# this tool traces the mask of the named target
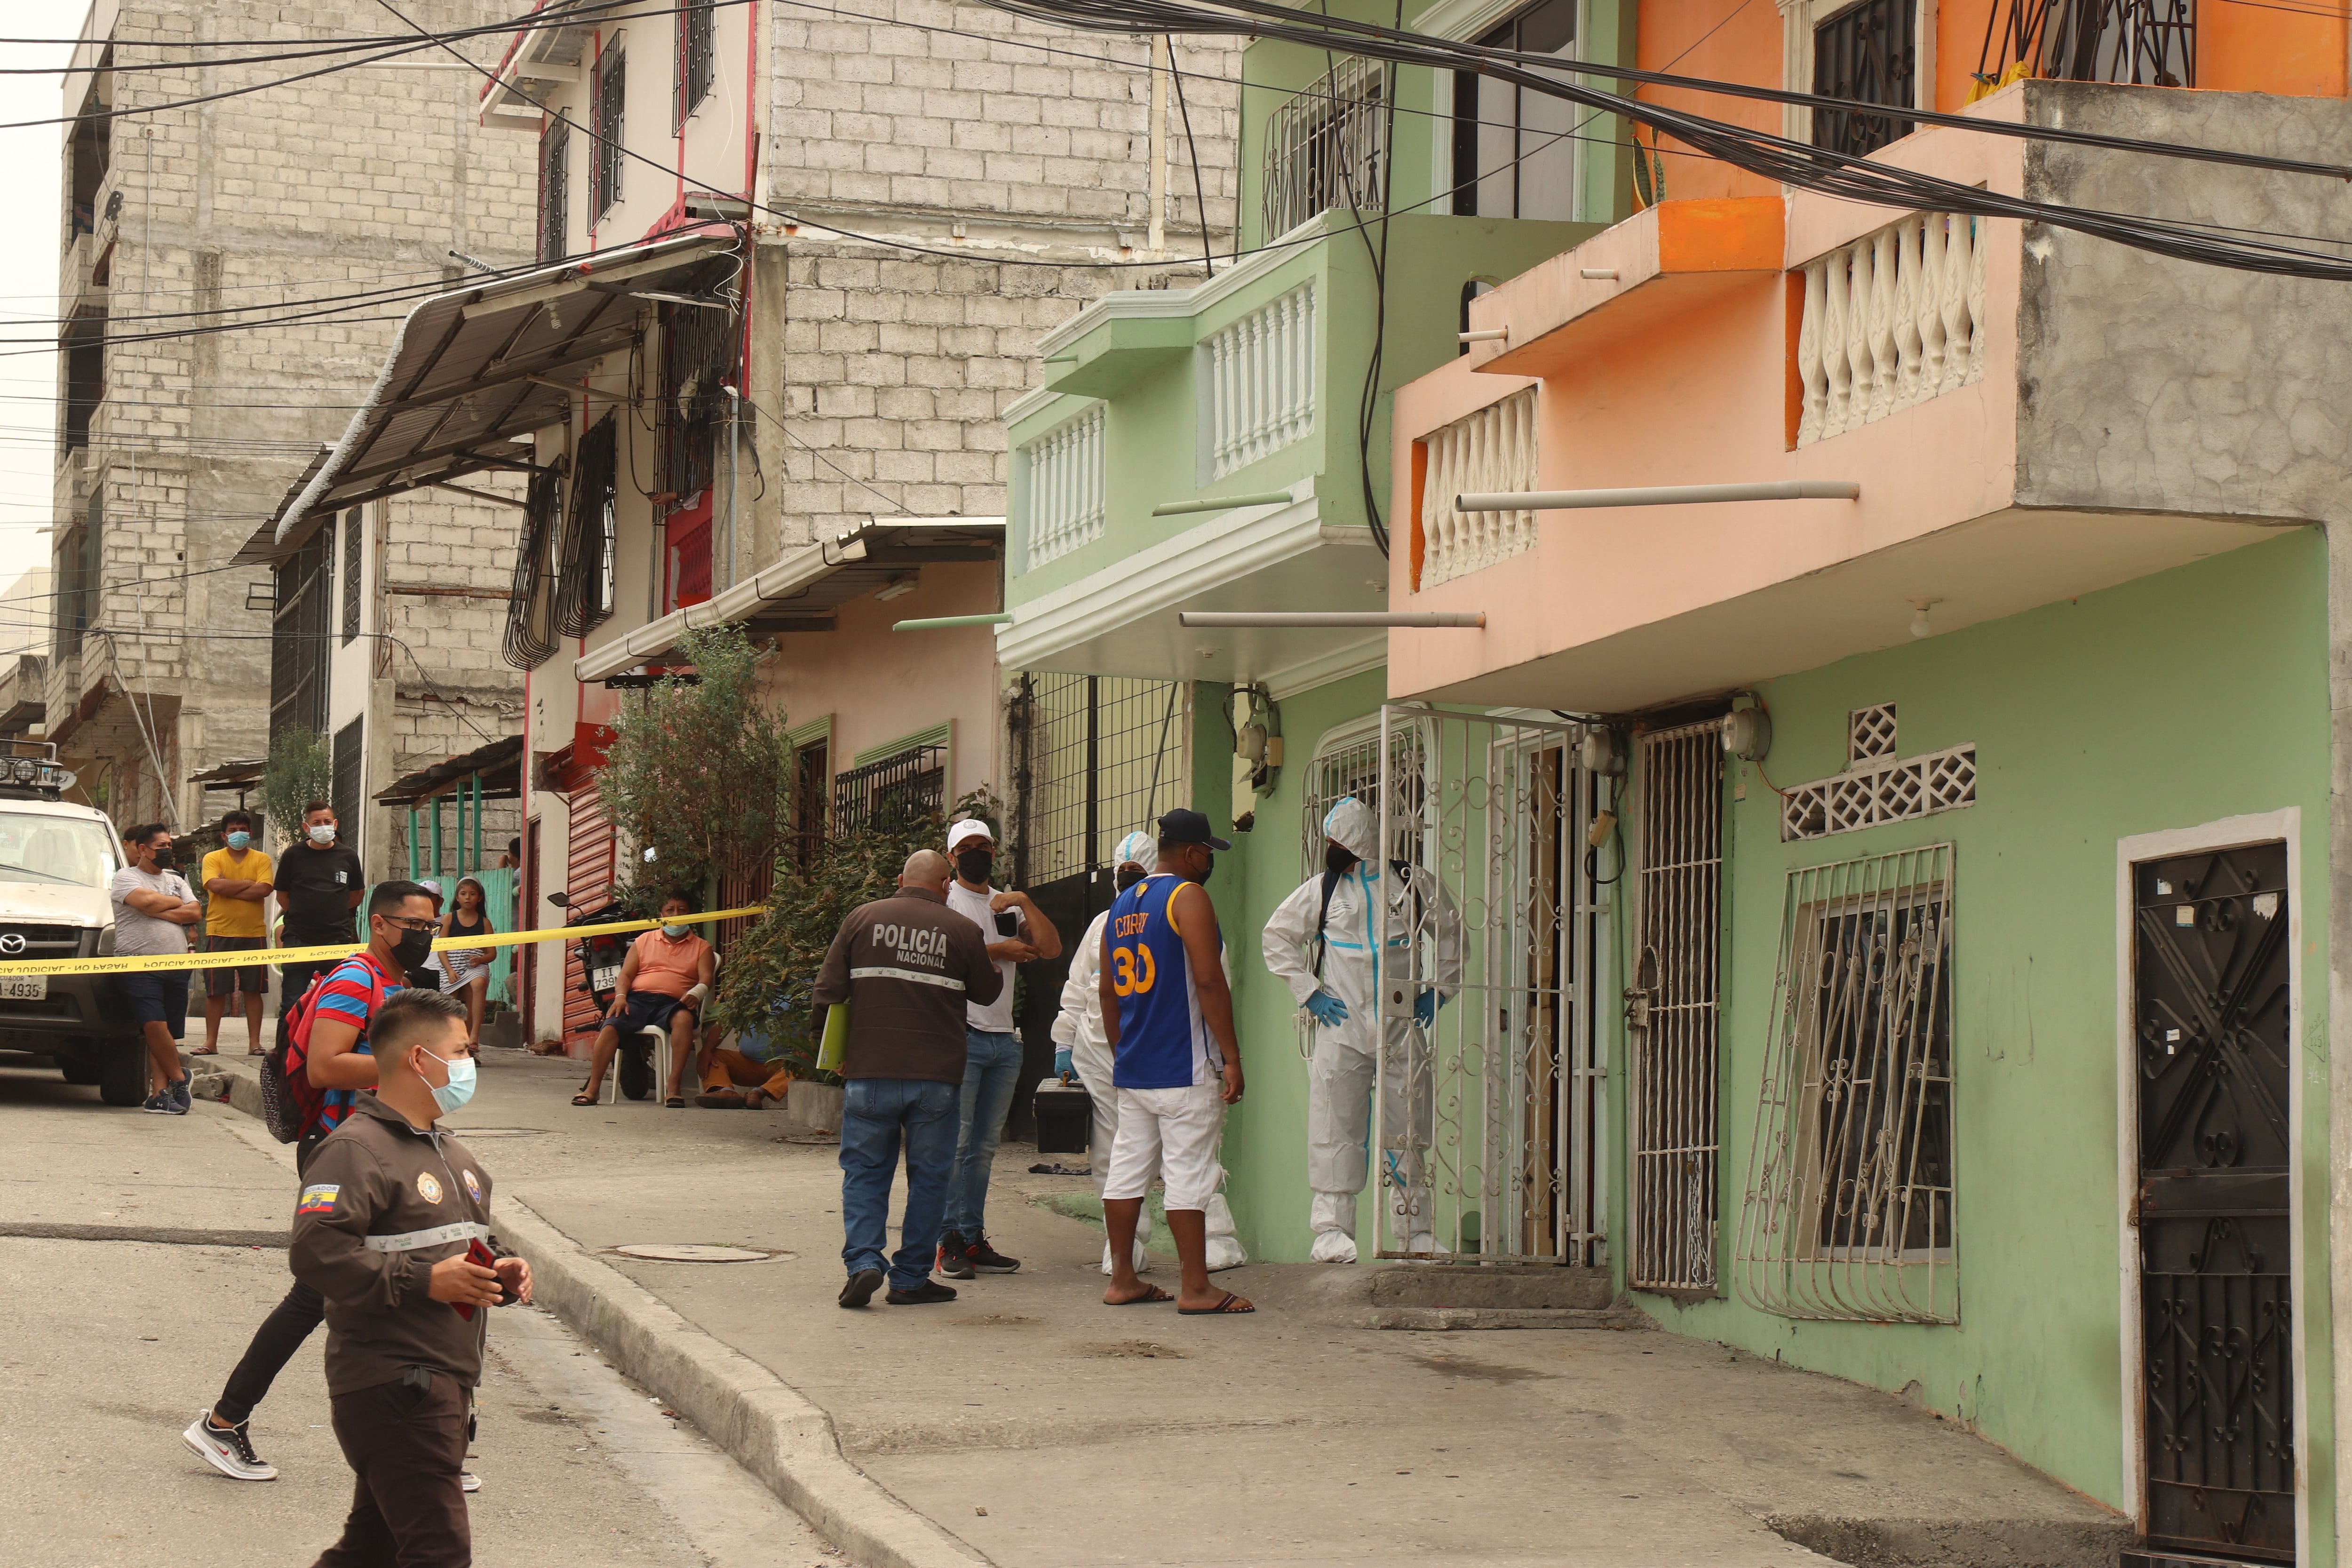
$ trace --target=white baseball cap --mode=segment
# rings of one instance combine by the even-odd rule
[[[952,824],[948,830],[947,847],[951,854],[965,841],[977,837],[994,842],[992,830],[988,823],[977,818],[966,818]]]

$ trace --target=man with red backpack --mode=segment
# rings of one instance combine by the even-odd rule
[[[377,885],[367,905],[369,943],[363,950],[320,973],[299,1000],[280,998],[289,1014],[282,1059],[264,1066],[282,1076],[284,1088],[299,1111],[295,1138],[298,1176],[317,1146],[348,1114],[360,1091],[376,1084],[376,1067],[367,1041],[368,1023],[388,997],[405,986],[410,970],[421,970],[439,928],[434,896],[425,889],[410,881],[389,881]],[[324,1318],[324,1301],[315,1288],[298,1280],[257,1331],[214,1406],[200,1414],[182,1435],[190,1447],[225,1474],[242,1480],[271,1480],[278,1472],[257,1456],[247,1431],[252,1410],[267,1394],[275,1377]]]

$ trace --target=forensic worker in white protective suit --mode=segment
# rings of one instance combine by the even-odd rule
[[[1114,1055],[1103,1024],[1098,981],[1106,911],[1095,917],[1073,955],[1051,1034],[1056,1048],[1056,1074],[1075,1073],[1092,1100],[1090,1158],[1094,1182],[1099,1196],[1108,1179],[1118,1118],[1113,1083]],[[1206,1266],[1213,1272],[1247,1263],[1247,1254],[1235,1235],[1233,1215],[1222,1191],[1211,1194],[1205,1213]],[[1115,850],[1113,872],[1116,890],[1122,892],[1148,875],[1159,857],[1153,836],[1138,830],[1122,838]],[[1146,1271],[1151,1221],[1148,1207],[1139,1217],[1132,1260],[1137,1273]],[[1105,1276],[1114,1272],[1107,1238],[1100,1268]]]
[[[1325,816],[1326,871],[1307,880],[1276,910],[1264,930],[1263,960],[1313,1019],[1314,1042],[1308,1070],[1308,1163],[1314,1262],[1354,1263],[1357,1199],[1369,1179],[1375,1093],[1384,1043],[1387,1071],[1378,1123],[1384,1163],[1391,1174],[1394,1230],[1410,1253],[1437,1252],[1427,1168],[1433,1106],[1428,1033],[1440,1005],[1459,991],[1463,973],[1463,927],[1458,909],[1436,879],[1422,868],[1390,862],[1380,851],[1378,816],[1351,795],[1337,802]],[[1391,1020],[1383,1043],[1378,1009],[1381,980],[1402,976],[1417,986],[1412,1018]],[[1375,909],[1388,902],[1387,945],[1381,949]]]

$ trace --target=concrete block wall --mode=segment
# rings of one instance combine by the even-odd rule
[[[89,643],[84,658],[53,660],[47,682],[50,729],[88,778],[113,776],[109,805],[119,815],[162,816],[167,793],[191,821],[201,805],[186,773],[267,749],[270,624],[267,609],[247,609],[247,587],[268,580],[267,568],[222,570],[276,509],[318,446],[341,435],[412,300],[461,276],[452,247],[504,266],[530,257],[535,168],[531,138],[481,129],[473,111],[480,78],[452,61],[419,54],[404,68],[368,66],[203,104],[116,120],[108,174],[94,204],[98,229],[60,270],[66,308],[102,302],[110,313],[105,397],[92,419],[90,447],[60,464],[54,497],[61,522],[83,514],[93,486],[107,491],[100,621],[117,635]],[[110,105],[125,110],[211,94],[294,74],[299,66],[189,64],[184,44],[216,39],[348,36],[350,8],[322,0],[137,0],[121,7],[112,36],[116,64],[171,63],[183,68],[113,73],[104,79]],[[474,26],[509,15],[502,0],[419,0],[409,11],[427,27]],[[122,721],[122,691],[149,692],[175,717],[152,749]],[[306,310],[299,301],[362,291],[374,295],[310,319],[257,324]],[[94,294],[71,259],[79,250],[106,258],[107,288]],[[484,37],[460,47],[490,60],[504,39]],[[58,236],[68,233],[70,188],[61,181]],[[163,752],[161,782],[149,751]]]

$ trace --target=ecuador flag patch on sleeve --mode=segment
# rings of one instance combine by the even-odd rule
[[[304,1186],[300,1192],[296,1211],[298,1215],[308,1214],[331,1214],[335,1209],[340,1191],[339,1184],[314,1184]]]

